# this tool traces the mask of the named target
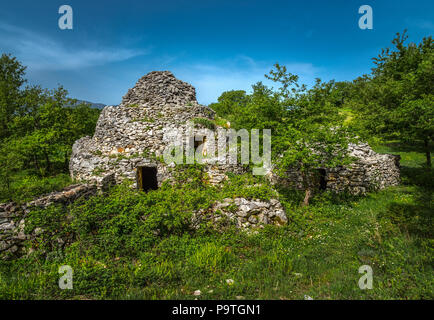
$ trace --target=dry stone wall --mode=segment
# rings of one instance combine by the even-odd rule
[[[323,176],[316,179],[316,188],[321,188],[321,179],[323,179],[322,183],[326,190],[331,190],[337,192],[348,192],[354,194],[363,194],[369,191],[384,189],[389,186],[394,186],[400,184],[400,167],[399,163],[400,157],[397,155],[376,153],[364,142],[359,144],[349,144],[349,155],[354,158],[354,162],[347,166],[341,166],[334,168],[324,168],[322,172]],[[303,189],[303,179],[297,170],[288,171],[288,176],[283,182],[281,178],[273,178],[278,182],[287,184],[295,187],[299,189]]]
[[[13,202],[0,204],[0,253],[6,252],[11,253],[19,253],[22,242],[36,236],[44,231],[37,228],[33,234],[24,234],[25,220],[26,216],[32,209],[39,208],[45,208],[53,204],[68,204],[82,197],[86,198],[96,194],[97,190],[96,185],[79,184],[69,186],[58,192],[54,192],[36,199],[25,204],[18,204]]]

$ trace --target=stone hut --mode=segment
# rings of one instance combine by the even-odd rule
[[[214,121],[214,111],[205,106],[198,104],[194,87],[187,83],[177,79],[168,71],[153,71],[141,78],[133,88],[129,89],[119,106],[108,106],[104,108],[97,123],[94,137],[84,137],[74,142],[70,164],[70,174],[74,180],[96,183],[100,188],[110,183],[119,183],[125,179],[131,180],[134,186],[145,190],[157,188],[165,180],[171,176],[169,168],[174,165],[155,160],[163,155],[165,148],[174,143],[185,143],[184,139],[190,139],[186,143],[191,143],[195,149],[200,148],[206,151],[206,144],[200,131],[207,128],[199,122],[194,124],[195,128],[192,136],[184,137],[194,120],[200,119]],[[212,183],[217,183],[225,179],[225,173],[229,171],[239,173],[244,171],[243,166],[231,165],[208,165],[207,170]],[[184,134],[173,135],[172,132],[180,132]]]
[[[369,191],[380,190],[390,186],[394,186],[400,184],[400,155],[380,154],[373,151],[367,143],[361,143],[357,144],[349,144],[348,149],[349,154],[354,160],[349,166],[339,166],[335,168],[318,168],[316,177],[313,180],[313,184],[316,189],[323,190],[331,190],[338,193],[346,191],[352,194],[363,194]],[[294,187],[298,189],[303,189],[302,177],[297,170],[289,171],[286,179],[276,178],[274,180]]]

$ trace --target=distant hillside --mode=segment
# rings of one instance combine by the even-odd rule
[[[77,99],[77,104],[86,103],[86,104],[90,104],[91,108],[93,108],[101,110],[107,105],[100,103],[96,103],[88,101],[82,100]]]

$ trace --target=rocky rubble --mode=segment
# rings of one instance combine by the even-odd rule
[[[400,155],[384,154],[380,154],[373,151],[368,144],[364,143],[355,145],[353,144],[349,146],[350,155],[357,158],[352,164],[346,167],[339,167],[326,170],[326,175],[325,179],[327,183],[327,188],[334,191],[339,192],[347,190],[354,194],[363,194],[368,191],[384,189],[386,187],[400,184],[400,167],[399,163]]]
[[[139,79],[135,86],[128,90],[122,101],[122,105],[136,104],[140,105],[159,106],[163,107],[170,104],[179,105],[183,105],[196,103],[196,95],[195,88],[189,84],[180,80],[176,79],[172,73],[168,71],[153,71]]]
[[[193,225],[197,227],[202,222],[205,220],[211,221],[215,224],[224,219],[227,219],[234,222],[238,228],[244,229],[257,228],[263,228],[266,224],[281,225],[286,224],[288,221],[284,209],[278,199],[271,199],[268,201],[264,201],[256,199],[247,199],[238,197],[233,199],[229,198],[224,199],[222,202],[216,202],[209,210],[200,210],[195,213],[193,219]]]

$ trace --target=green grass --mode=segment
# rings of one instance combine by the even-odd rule
[[[24,202],[29,201],[38,196],[63,189],[65,187],[73,183],[69,175],[65,173],[61,173],[47,177],[42,177],[33,173],[31,170],[27,171],[23,170],[14,174],[12,178],[12,182],[9,187],[2,183],[0,185],[0,202],[7,202],[11,201],[20,202]]]
[[[401,159],[400,163],[402,167],[418,168],[423,167],[426,161],[425,154],[424,155],[423,145],[421,141],[415,141],[412,145],[406,144],[401,143],[397,141],[389,141],[385,143],[378,145],[373,144],[373,148],[376,152],[383,153],[387,153],[400,155]]]
[[[289,224],[283,227],[267,227],[256,234],[247,234],[230,227],[221,233],[205,226],[197,230],[187,229],[183,219],[192,207],[206,207],[211,198],[225,197],[229,194],[251,196],[263,194],[268,199],[267,189],[247,190],[242,188],[250,178],[232,177],[233,181],[221,190],[210,189],[188,170],[184,174],[189,180],[186,186],[163,187],[146,195],[113,190],[106,198],[94,198],[68,209],[74,223],[65,226],[62,211],[48,210],[34,216],[33,225],[41,225],[56,238],[61,225],[65,234],[76,234],[70,245],[60,248],[47,236],[31,244],[38,249],[27,257],[0,262],[0,299],[11,299],[235,299],[238,295],[248,299],[303,299],[306,294],[315,299],[434,299],[432,206],[433,172],[424,167],[424,154],[416,150],[391,150],[390,145],[375,150],[400,153],[402,157],[403,184],[364,197],[338,196],[326,193],[316,195],[309,207],[299,208],[300,193],[281,190],[281,200],[287,210]],[[58,266],[68,263],[74,270],[74,290],[60,290],[57,285],[59,277]],[[372,290],[362,290],[358,288],[359,268],[362,264],[371,266],[374,273]],[[193,295],[194,290],[202,290],[199,297]],[[140,217],[144,214],[148,217],[145,222]],[[233,279],[233,284],[229,285],[226,279]]]
[[[353,121],[354,117],[354,111],[350,108],[341,108],[339,112],[339,114],[345,117],[344,122],[345,125],[348,125]]]

